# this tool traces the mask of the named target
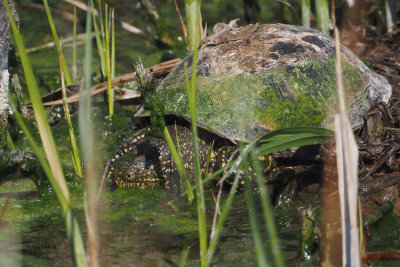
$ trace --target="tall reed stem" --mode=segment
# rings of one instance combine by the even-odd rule
[[[196,192],[197,210],[199,233],[200,248],[201,266],[209,266],[207,250],[207,230],[205,213],[204,192],[201,177],[199,150],[197,127],[196,105],[197,91],[196,83],[197,73],[197,60],[198,46],[200,42],[201,31],[200,16],[200,7],[197,0],[185,0],[186,15],[188,23],[189,45],[189,50],[193,53],[192,70],[190,84],[188,84],[187,89],[189,109],[191,120],[191,125],[193,144],[195,175],[195,183],[197,188]]]
[[[79,102],[79,124],[81,136],[81,145],[85,162],[86,191],[85,206],[85,216],[88,234],[87,239],[89,265],[93,267],[99,266],[98,260],[97,237],[97,214],[96,189],[98,188],[97,181],[97,168],[95,160],[95,154],[93,146],[93,135],[92,131],[93,127],[91,111],[91,97],[90,93],[92,69],[92,56],[91,16],[88,11],[86,19],[85,57],[84,60],[84,81],[81,85],[80,90],[82,96]]]
[[[315,0],[315,5],[317,21],[318,26],[320,31],[325,34],[328,35],[329,35],[329,9],[328,0]]]

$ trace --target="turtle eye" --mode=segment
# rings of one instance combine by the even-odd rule
[[[125,176],[125,178],[129,181],[133,180],[134,178],[134,177],[133,173],[127,173]]]

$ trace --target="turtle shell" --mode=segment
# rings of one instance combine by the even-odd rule
[[[215,132],[220,132],[232,139],[247,142],[266,132],[284,127],[319,126],[331,128],[337,104],[335,69],[335,44],[333,39],[315,30],[299,26],[279,24],[263,25],[253,24],[238,28],[232,21],[230,24],[217,24],[214,28],[214,33],[205,38],[200,45],[198,52],[197,79],[197,115],[200,122]],[[368,69],[347,47],[341,46],[343,77],[349,118],[353,127],[363,124],[363,115],[375,99],[387,102],[391,94],[391,87],[385,78]],[[185,82],[185,64],[190,74],[193,59],[190,55],[178,65],[162,82],[153,95],[163,104],[165,113],[185,117],[189,114],[187,94]]]

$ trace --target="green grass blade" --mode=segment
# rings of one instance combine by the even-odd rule
[[[316,18],[317,19],[318,29],[323,33],[327,35],[329,35],[330,31],[329,30],[329,9],[328,0],[315,0]]]
[[[323,136],[329,136],[333,137],[334,136],[334,132],[328,129],[315,127],[297,127],[293,128],[285,128],[273,131],[270,132],[264,135],[260,138],[261,142],[263,140],[269,141],[274,139],[273,138],[277,136],[278,139],[282,139],[285,135],[289,136],[292,135],[296,135],[302,133],[306,133],[318,135]]]
[[[310,0],[302,0],[301,3],[301,8],[302,22],[302,26],[310,28],[310,20],[311,22],[310,13]]]
[[[295,147],[310,145],[319,144],[323,143],[326,139],[326,137],[308,137],[300,139],[297,139],[297,137],[292,137],[296,140],[284,140],[273,142],[260,146],[257,150],[260,155],[264,155],[283,150]]]
[[[74,12],[73,31],[73,44],[72,63],[72,81],[75,85],[77,78],[77,54],[76,50],[77,42],[77,26],[76,28],[77,21],[76,12],[76,8],[74,5]]]
[[[80,267],[86,267],[87,265],[85,248],[82,239],[78,222],[73,213],[70,206],[69,206],[67,210],[65,212],[65,217],[67,232],[68,239],[69,239],[72,245],[72,250],[74,261],[75,266]]]
[[[114,91],[111,85],[111,79],[112,81],[111,72],[111,61],[110,40],[110,35],[109,14],[108,6],[106,3],[105,10],[105,44],[106,52],[105,50],[106,58],[106,62],[107,80],[108,96],[109,110],[109,114],[112,116],[114,112]]]
[[[43,1],[51,30],[53,35],[54,41],[57,48],[58,53],[60,53],[60,44],[59,40],[55,27],[48,4],[47,0],[43,0]],[[62,63],[65,74],[65,78],[67,85],[71,85],[72,83],[71,77],[69,73],[67,64],[65,59],[63,55],[62,56]]]
[[[192,53],[197,49],[200,42],[201,28],[200,19],[199,17],[200,13],[200,9],[199,4],[197,0],[185,0],[185,9],[187,21],[188,36],[189,42],[189,53]]]
[[[70,138],[70,141],[73,153],[72,152],[73,158],[74,168],[77,175],[82,178],[83,176],[80,157],[75,138],[74,132],[70,115],[69,108],[67,100],[66,88],[64,78],[64,74],[62,62],[62,47],[60,43],[60,51],[59,55],[60,65],[61,85],[63,102],[63,107]]]
[[[102,32],[104,36],[103,41],[103,47],[105,47],[107,52],[108,51],[110,50],[106,48],[109,47],[109,22],[108,18],[109,18],[108,8],[108,4],[106,2],[105,6],[105,10],[104,15],[105,15],[104,26],[104,31]]]
[[[200,247],[201,253],[200,251],[202,266],[208,266],[207,253],[206,255],[207,247],[207,231],[205,213],[204,195],[203,186],[201,180],[201,174],[199,152],[198,136],[197,132],[196,117],[196,79],[196,71],[197,53],[197,49],[195,49],[192,68],[193,72],[191,82],[191,87],[188,92],[189,102],[189,108],[191,116],[191,125],[193,144],[194,161],[195,173],[195,179],[197,187],[196,194],[197,205],[197,209],[199,228]]]
[[[175,147],[169,132],[165,124],[162,128],[163,133],[171,153],[171,155],[177,168],[177,170],[186,189],[191,187],[190,181],[186,172],[181,158]],[[189,192],[191,193],[188,193],[188,200],[190,204],[193,201],[194,197],[193,192]]]
[[[185,169],[181,158],[175,147],[168,130],[165,124],[165,122],[162,116],[163,112],[161,112],[162,105],[158,101],[151,92],[147,92],[145,96],[145,101],[146,109],[150,111],[152,120],[155,120],[156,125],[160,127],[163,133],[172,156],[174,162],[182,182],[186,189],[188,196],[188,200],[190,204],[194,200],[194,196],[193,192],[188,188],[191,188],[191,184]],[[139,69],[135,64],[135,69],[137,74],[139,75],[139,78],[144,84],[144,80],[140,73]]]
[[[245,196],[247,204],[250,221],[251,229],[254,242],[258,266],[267,267],[271,266],[267,260],[267,257],[265,251],[264,243],[262,239],[262,235],[260,229],[257,216],[255,200],[254,199],[254,195],[252,191],[251,184],[249,179],[245,179]],[[245,172],[246,176],[249,176],[249,161],[247,156],[242,162],[244,167],[242,168]]]
[[[210,243],[207,252],[208,265],[211,261],[214,254],[220,237],[223,229],[223,226],[228,216],[231,209],[235,194],[236,194],[237,188],[239,181],[240,174],[238,171],[232,185],[227,199],[221,214],[218,219],[218,220],[214,233],[211,237],[210,239]]]
[[[114,8],[112,9],[111,20],[111,78],[114,79],[115,77],[115,31],[114,14]]]
[[[188,261],[190,249],[190,245],[187,245],[185,244],[184,248],[183,248],[179,264],[178,266],[180,267],[184,267],[188,265]]]
[[[99,16],[100,26],[100,30],[102,35],[101,38],[102,42],[102,46],[105,47],[105,35],[104,37],[105,33],[104,24],[102,9],[102,4],[101,0],[99,0],[98,4],[99,10]]]
[[[201,266],[208,266],[209,264],[207,250],[207,229],[205,211],[204,191],[201,179],[201,174],[198,139],[197,128],[196,104],[197,88],[196,89],[198,47],[200,42],[201,27],[200,20],[200,7],[197,0],[185,0],[185,7],[188,24],[189,46],[189,50],[193,53],[192,70],[190,84],[187,81],[187,90],[189,110],[191,119],[191,125],[193,144],[195,179],[195,183],[197,187],[196,191],[197,211],[199,234],[200,250]],[[186,71],[186,76],[188,80],[188,74]]]
[[[262,206],[265,224],[265,228],[267,229],[271,246],[272,254],[274,258],[275,266],[279,267],[283,267],[284,263],[283,256],[281,250],[279,238],[277,233],[277,229],[274,218],[272,207],[267,189],[265,185],[265,181],[260,162],[256,153],[252,150],[251,157],[251,161],[253,164],[254,169],[256,173],[256,179]]]
[[[101,71],[103,76],[105,77],[106,75],[106,62],[104,48],[103,44],[102,39],[101,33],[98,28],[97,20],[96,16],[94,12],[92,12],[93,20],[93,24],[95,32],[96,41],[98,54],[100,58]],[[93,11],[94,9],[93,0],[91,0],[91,7]],[[101,18],[101,16],[100,17],[100,24],[102,25]],[[100,8],[99,13],[101,15],[101,9]],[[101,29],[103,29],[103,25],[102,27],[101,25]]]
[[[7,128],[6,132],[6,136],[7,148],[10,152],[11,151],[15,149],[15,147],[10,134]]]

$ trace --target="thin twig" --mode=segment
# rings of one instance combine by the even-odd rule
[[[365,176],[363,176],[361,180],[365,180],[367,178],[373,173],[381,166],[385,163],[388,158],[395,152],[400,149],[400,144],[396,143],[392,146],[391,146],[387,149],[384,152],[374,164]]]
[[[151,73],[156,76],[170,72],[171,70],[181,62],[181,58],[177,58],[172,60],[161,63],[145,69],[147,73]],[[133,73],[128,73],[123,75],[116,78],[111,81],[111,85],[114,86],[136,80],[136,72],[131,72]],[[107,90],[107,82],[104,82],[91,87],[90,95],[92,96]],[[79,92],[73,95],[72,95],[67,98],[68,103],[71,103],[79,101],[81,97],[85,97],[85,92],[81,93]],[[62,99],[58,100],[45,102],[42,105],[47,106],[59,105],[63,103]],[[26,107],[30,107],[32,105],[26,105]]]
[[[362,186],[363,187],[367,189],[362,191],[362,195],[370,195],[381,192],[382,191],[388,187],[395,185],[399,183],[400,183],[400,172],[396,172],[387,174],[380,175],[376,175],[373,180],[366,183],[363,183]]]

